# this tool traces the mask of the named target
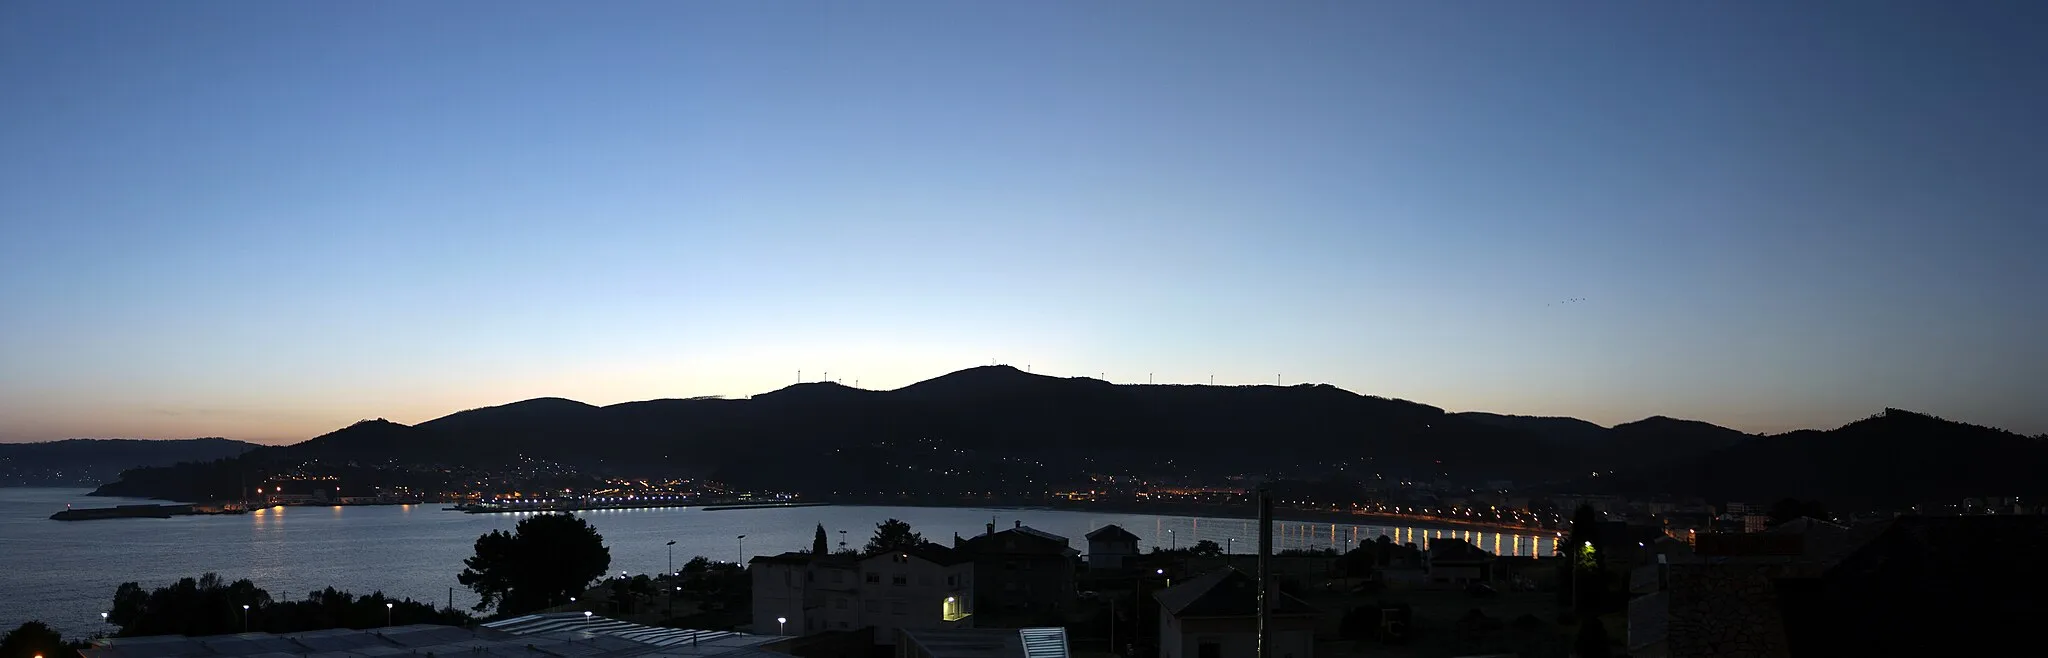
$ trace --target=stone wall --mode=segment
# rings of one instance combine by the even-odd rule
[[[1706,565],[1673,565],[1669,573],[1667,644],[1671,657],[1771,658],[1789,657],[1778,598],[1772,579],[1777,570],[1770,565],[1710,564]]]

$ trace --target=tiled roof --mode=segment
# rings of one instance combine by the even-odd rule
[[[1064,628],[1045,628],[1001,629],[958,629],[902,630],[903,637],[936,658],[1069,658],[1069,649]]]
[[[1177,617],[1239,617],[1258,615],[1257,579],[1230,566],[1208,572],[1189,581],[1157,592],[1153,596],[1169,613]],[[1276,590],[1271,600],[1273,613],[1277,615],[1319,615],[1319,610],[1297,598]]]

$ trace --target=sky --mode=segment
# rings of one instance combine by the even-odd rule
[[[415,423],[464,409],[553,395],[599,404],[708,395],[745,396],[820,377],[880,390],[991,362],[1128,383],[1324,383],[1458,410],[1573,416],[1608,425],[1663,414],[1759,432],[1835,427],[1893,406],[2030,433],[2048,432],[2048,75],[2048,5],[2031,2],[1091,2],[220,2],[169,3],[0,2],[0,441],[221,436],[274,443],[299,441],[368,417]]]

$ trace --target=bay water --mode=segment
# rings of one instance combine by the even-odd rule
[[[213,571],[230,580],[247,578],[279,600],[291,600],[328,586],[363,594],[381,590],[390,595],[469,608],[477,598],[455,581],[478,536],[496,529],[511,530],[524,515],[447,512],[439,505],[271,508],[238,515],[56,522],[47,517],[69,505],[81,508],[160,502],[87,496],[87,489],[0,488],[0,633],[28,620],[42,620],[72,638],[109,632],[100,617],[120,583],[134,581],[149,589]],[[928,540],[950,545],[953,535],[979,535],[991,521],[1000,529],[1022,524],[1069,538],[1074,548],[1086,553],[1085,533],[1115,523],[1142,537],[1141,550],[1174,544],[1185,548],[1204,538],[1248,554],[1256,542],[1256,524],[1249,520],[1004,508],[820,506],[710,511],[688,508],[578,512],[603,535],[612,556],[611,572],[658,573],[680,566],[694,555],[724,562],[809,548],[821,523],[835,550],[841,541],[858,550],[884,519],[903,519]],[[1335,547],[1384,536],[1425,546],[1430,538],[1457,536],[1502,555],[1550,555],[1555,541],[1551,535],[1388,525],[1275,522],[1275,550]]]

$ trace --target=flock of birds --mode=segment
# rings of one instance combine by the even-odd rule
[[[1545,306],[1554,306],[1575,303],[1584,301],[1586,298],[1569,298],[1566,300],[1549,303]]]

